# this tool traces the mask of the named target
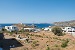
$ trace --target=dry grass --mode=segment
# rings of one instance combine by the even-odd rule
[[[34,33],[33,32],[29,33],[30,35],[29,34],[30,40],[32,42],[28,43],[21,43],[25,46],[9,49],[12,50],[46,50],[48,46],[49,48],[50,46],[50,50],[75,50],[75,38],[73,37],[69,34],[67,34],[63,36],[57,36],[52,33],[53,32],[45,31],[40,31],[42,32]],[[63,41],[67,39],[69,39],[69,41],[66,47],[65,48],[61,47]],[[32,34],[32,35],[31,36],[31,34]]]

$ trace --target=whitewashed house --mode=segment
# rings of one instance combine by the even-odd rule
[[[31,28],[24,28],[24,31],[28,30],[30,32],[39,32],[40,30],[41,29]]]
[[[18,28],[15,26],[5,26],[5,28],[6,30],[11,32],[14,31],[18,31]]]
[[[50,27],[46,27],[45,29],[44,27],[44,31],[51,31],[51,28]]]
[[[35,31],[36,33],[42,31],[39,29],[35,29],[34,33]]]
[[[31,31],[35,31],[35,28],[24,28],[24,31],[28,30],[30,32]]]
[[[65,33],[69,33],[74,36],[75,36],[75,27],[64,27],[66,28],[62,28],[63,32]]]

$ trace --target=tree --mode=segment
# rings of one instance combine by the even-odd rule
[[[60,27],[56,26],[52,28],[52,32],[56,35],[61,36],[62,34],[62,29]]]

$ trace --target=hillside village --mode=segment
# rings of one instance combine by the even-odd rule
[[[59,27],[62,29],[63,33],[63,35],[59,36],[55,35],[52,31],[52,28],[56,26],[50,26],[45,28],[39,29],[38,29],[33,25],[34,26],[30,26],[22,24],[17,24],[10,26],[6,26],[0,30],[1,34],[0,32],[0,38],[1,36],[0,40],[1,42],[0,43],[0,47],[4,49],[5,50],[74,50],[75,48],[75,28],[73,27],[63,27],[65,28]]]

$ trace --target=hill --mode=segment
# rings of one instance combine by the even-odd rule
[[[26,33],[24,31],[23,34],[20,34],[22,38],[22,36],[28,37],[29,36],[29,41],[27,42],[26,40],[23,41],[23,40],[17,40],[18,42],[21,43],[23,46],[20,46],[20,47],[10,48],[10,50],[75,50],[75,38],[69,34],[66,34],[62,36],[56,36],[56,35],[55,36],[53,32],[50,32],[50,31],[41,31],[42,32],[34,33],[34,32],[30,32],[30,33],[28,33],[28,36],[26,36]],[[13,37],[12,35],[11,36],[10,35],[5,35],[4,37],[6,38],[9,38],[10,39],[10,38],[15,38],[15,37]],[[19,45],[16,43],[15,45]],[[9,45],[9,43],[6,43],[7,44]],[[3,45],[6,46],[6,45]],[[9,41],[11,41],[9,40]],[[5,34],[5,33],[4,33]],[[17,34],[18,35],[18,34]],[[4,43],[5,44],[5,43]],[[12,44],[12,43],[11,44]]]
[[[54,22],[54,25],[59,26],[75,26],[75,20],[70,20],[72,21],[68,21],[58,22]]]

